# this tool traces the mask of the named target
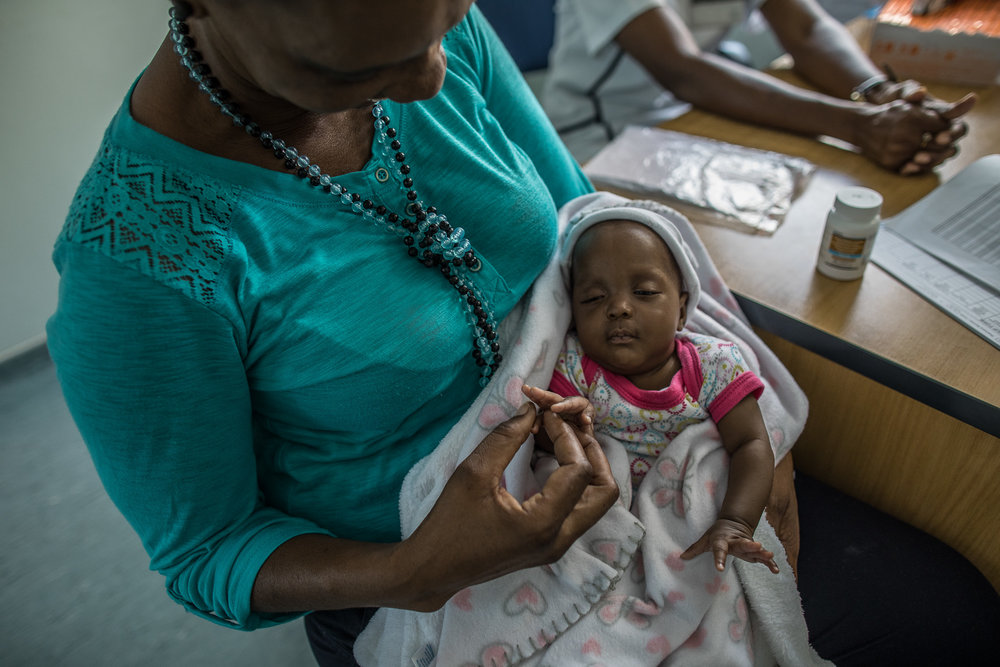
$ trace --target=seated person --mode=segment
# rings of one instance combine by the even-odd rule
[[[675,117],[688,108],[685,103],[736,119],[811,136],[828,135],[854,145],[866,156],[883,167],[908,175],[926,172],[956,153],[955,142],[968,131],[960,119],[976,102],[973,94],[951,104],[932,98],[916,80],[896,81],[873,64],[844,26],[824,12],[815,0],[747,0],[747,12],[756,3],[785,50],[794,58],[796,73],[822,92],[816,92],[790,84],[711,52],[731,27],[730,23],[691,30],[674,7],[676,0],[557,0],[555,37],[543,97],[545,110],[578,161],[586,162],[627,124],[654,125]]]

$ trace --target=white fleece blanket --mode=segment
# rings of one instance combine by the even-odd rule
[[[362,666],[570,665],[753,664],[811,665],[824,663],[809,646],[799,595],[782,546],[770,525],[762,518],[755,537],[773,552],[782,572],[774,575],[763,565],[729,559],[724,573],[717,572],[708,553],[684,562],[678,556],[713,523],[725,491],[728,460],[712,421],[687,427],[666,449],[631,499],[627,456],[620,444],[601,439],[622,493],[622,499],[554,565],[523,570],[458,592],[439,612],[421,613],[388,608],[379,610],[355,643],[355,655]],[[523,402],[522,384],[547,386],[570,318],[568,298],[555,258],[519,307],[502,324],[504,360],[498,374],[432,454],[418,463],[403,482],[400,505],[403,536],[411,534],[430,510],[454,469],[496,425],[510,417]],[[753,332],[689,222],[673,210],[651,202],[635,203],[669,216],[693,252],[702,289],[700,302],[688,321],[688,329],[737,342],[746,360],[766,385],[759,401],[778,461],[788,452],[804,426],[808,401],[783,365]],[[505,484],[516,497],[527,497],[541,488],[543,472],[531,469],[531,440],[527,441],[505,472]]]

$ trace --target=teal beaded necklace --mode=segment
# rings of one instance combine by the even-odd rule
[[[186,2],[175,2],[171,8],[169,25],[175,52],[195,83],[233,124],[259,140],[263,148],[271,151],[277,159],[283,160],[284,167],[310,184],[339,199],[342,204],[371,224],[401,237],[407,253],[427,267],[438,270],[459,295],[473,333],[472,355],[479,369],[481,387],[485,387],[502,361],[496,319],[487,299],[471,277],[483,266],[461,227],[453,227],[444,215],[431,206],[425,207],[416,192],[410,168],[395,129],[377,100],[372,107],[377,142],[382,159],[398,170],[407,201],[402,215],[348,190],[292,146],[262,129],[231,101],[229,93],[221,87],[198,51],[185,21],[192,11]]]

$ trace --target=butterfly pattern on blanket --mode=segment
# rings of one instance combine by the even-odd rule
[[[599,436],[623,495],[618,503],[554,564],[515,572],[459,592],[440,610],[431,614],[381,608],[357,640],[354,653],[361,665],[496,666],[715,664],[824,664],[809,645],[799,597],[789,566],[774,575],[764,566],[733,559],[721,574],[707,554],[685,562],[678,557],[715,520],[726,487],[728,460],[714,423],[710,420],[689,426],[666,447],[632,498],[627,452],[618,442]],[[506,357],[495,378],[431,455],[419,462],[404,481],[400,502],[403,535],[409,535],[429,512],[452,471],[494,426],[511,416],[522,402],[521,385],[547,385],[570,320],[570,305],[557,259],[553,259],[524,301],[500,326]],[[674,210],[655,202],[627,200],[608,193],[595,193],[570,201],[560,212],[561,235],[589,211],[622,206],[659,214],[674,225],[693,255],[702,292],[696,309],[689,315],[688,330],[735,342],[747,363],[765,384],[760,404],[778,462],[789,450],[804,426],[808,401],[783,365],[753,332],[689,222]],[[505,471],[504,483],[514,496],[525,498],[542,488],[547,470],[532,468],[530,438]],[[754,536],[784,564],[786,555],[772,528],[762,519]],[[670,494],[684,498],[683,513],[663,507]]]

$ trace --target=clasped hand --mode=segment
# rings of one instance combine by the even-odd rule
[[[461,589],[517,570],[558,561],[576,539],[597,522],[618,499],[618,489],[608,463],[591,430],[546,410],[538,414],[532,404],[526,402],[515,416],[495,428],[455,470],[430,513],[411,536],[399,544],[399,561],[414,575],[407,606],[421,611],[436,610]],[[540,492],[522,501],[509,493],[502,484],[503,472],[520,446],[533,433],[542,433],[551,444],[558,466]]]
[[[884,167],[894,170],[903,175],[913,175],[927,172],[957,153],[956,142],[968,132],[968,126],[959,119],[975,105],[976,97],[972,92],[956,102],[948,103],[930,96],[922,85],[915,81],[909,80],[887,84],[868,98],[875,106],[869,118],[870,122],[858,141],[861,151]]]

